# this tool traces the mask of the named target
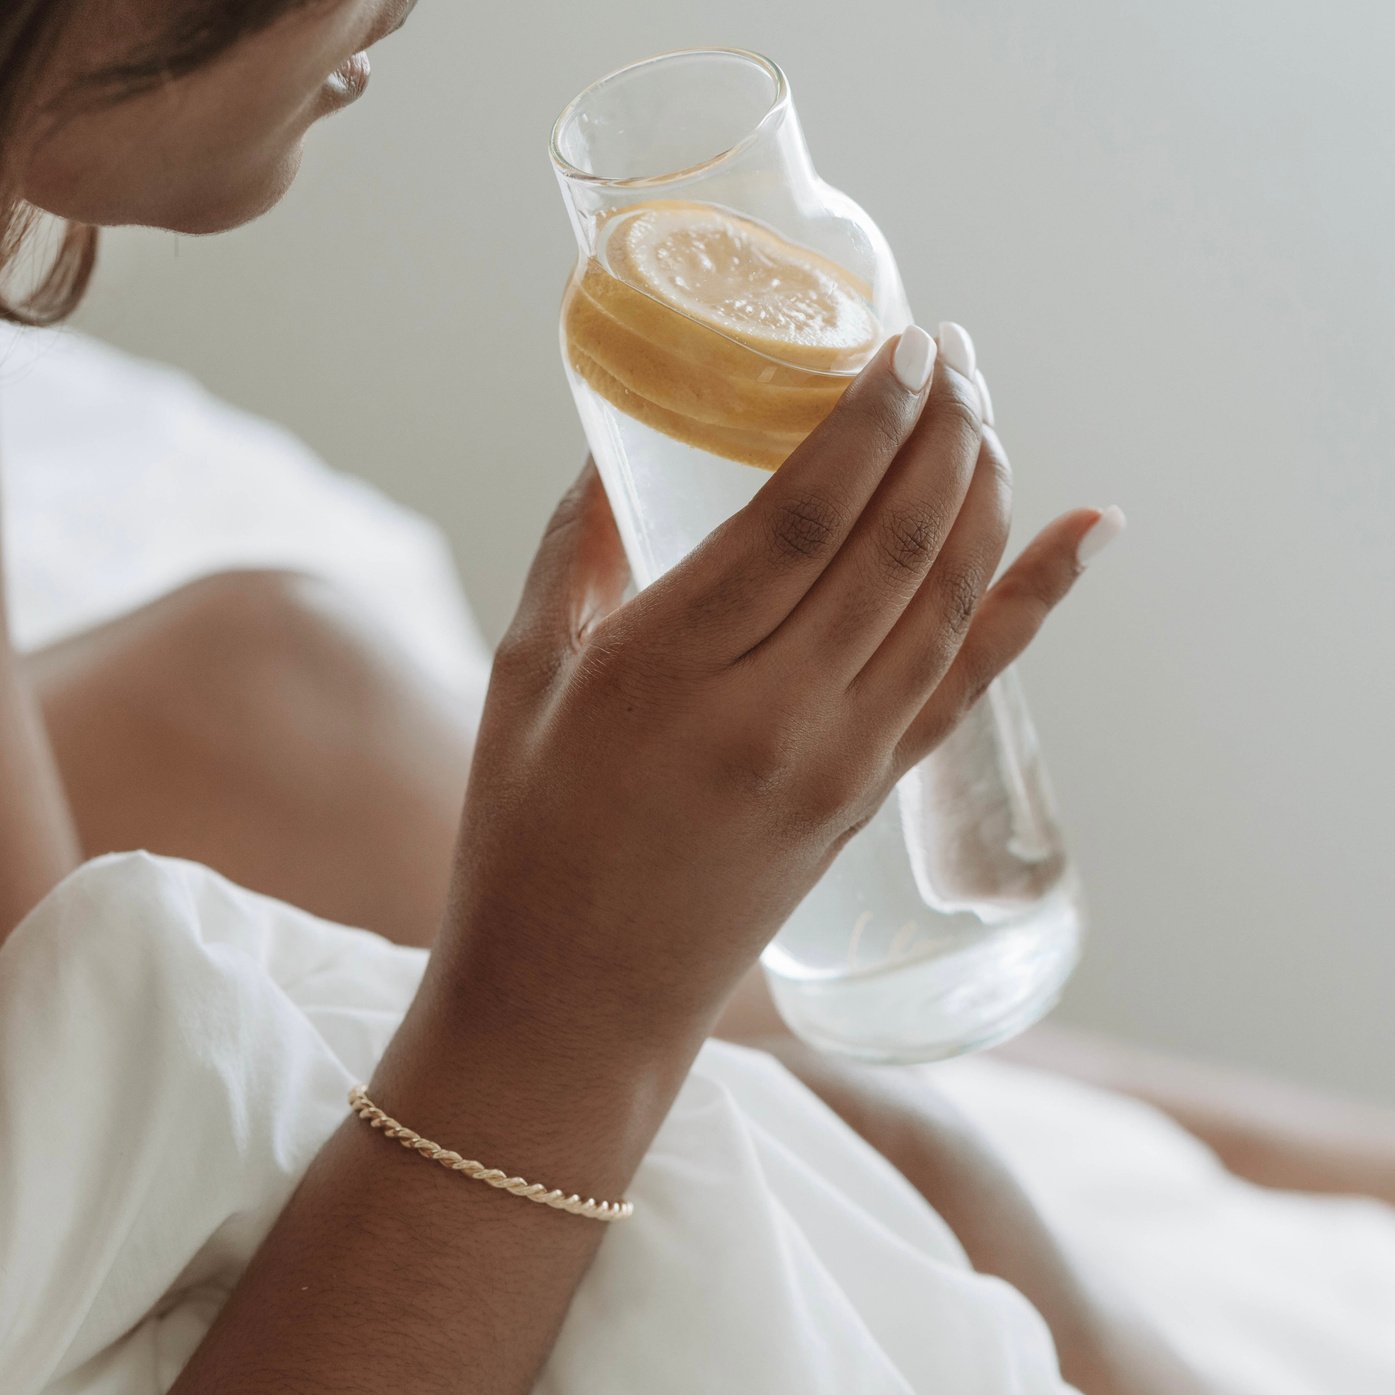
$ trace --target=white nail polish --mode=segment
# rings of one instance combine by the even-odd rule
[[[892,367],[896,377],[907,390],[913,393],[920,393],[929,381],[932,374],[937,352],[935,341],[925,330],[916,325],[911,325],[902,333],[893,357]]]
[[[1127,519],[1122,510],[1115,504],[1103,511],[1099,519],[1084,536],[1078,545],[1077,560],[1082,569],[1096,558],[1127,529]]]
[[[975,380],[981,400],[981,414],[984,421],[990,426],[994,425],[994,416],[992,399],[987,382],[981,370],[977,370],[975,374]]]
[[[954,322],[942,322],[939,327],[940,353],[945,363],[965,377],[972,380],[977,368],[975,348],[971,337],[966,329]]]

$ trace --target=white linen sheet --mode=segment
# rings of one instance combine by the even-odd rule
[[[328,923],[233,887],[202,867],[129,853],[90,864],[65,882],[0,948],[0,1335],[6,1395],[146,1395],[171,1385],[317,1149],[346,1116],[348,1087],[369,1076],[419,981],[426,954]],[[913,1395],[1062,1395],[1047,1328],[1015,1289],[972,1271],[954,1237],[906,1181],[768,1057],[715,1042],[707,1045],[629,1191],[638,1214],[610,1232],[576,1299],[539,1387],[540,1395]]]
[[[268,567],[306,571],[333,581],[391,624],[401,642],[425,669],[468,701],[480,701],[488,659],[455,577],[449,550],[439,529],[363,482],[331,470],[287,431],[216,400],[183,373],[132,358],[73,331],[18,332],[0,323],[0,462],[8,585],[15,641],[23,649],[39,647],[144,604],[188,581],[225,569]]]
[[[87,869],[50,901],[0,959],[0,1136],[29,1146],[0,1155],[0,1352],[9,1365],[0,1389],[132,1395],[166,1386],[315,1147],[341,1117],[349,1075],[365,1076],[419,973],[420,956],[254,898],[185,865],[125,859]],[[612,1341],[605,1366],[589,1371],[569,1328],[543,1391],[708,1392],[1056,1389],[1024,1307],[964,1272],[951,1239],[905,1186],[778,1068],[727,1047],[710,1049],[639,1183],[650,1228],[611,1243],[576,1312],[604,1314],[651,1262],[671,1266],[669,1318],[636,1333],[633,1360]],[[0,446],[13,620],[26,645],[46,643],[220,567],[295,566],[336,580],[394,619],[412,652],[467,705],[479,703],[487,662],[437,532],[375,492],[332,472],[285,433],[215,402],[186,379],[66,333],[0,340]],[[1205,1149],[1153,1110],[1103,1092],[979,1059],[925,1069],[989,1134],[1062,1236],[1111,1274],[1215,1379],[1218,1395],[1395,1395],[1395,1212],[1376,1203],[1267,1193],[1229,1178]],[[925,1339],[955,1307],[999,1316],[1027,1362],[1015,1385],[952,1385],[955,1343],[941,1356]],[[708,1236],[710,1218],[667,1203],[665,1187],[680,1174],[708,1198],[759,1178],[716,1253],[673,1248]],[[719,1330],[706,1321],[713,1277],[735,1262],[750,1301]],[[252,1161],[200,1192],[192,1164],[223,1149]],[[768,1341],[819,1324],[813,1374]],[[259,1022],[288,1053],[278,1062],[234,1046]],[[207,1088],[214,1105],[197,1131],[175,1112],[188,1091]],[[162,1175],[150,1140],[177,1140],[178,1167]],[[118,1106],[134,1109],[153,1134],[117,1127]],[[180,1201],[170,1215],[150,1200],[152,1178]],[[87,1174],[69,1156],[96,1151],[106,1170]],[[100,1052],[81,1023],[89,1012],[102,1029]],[[27,1083],[32,1070],[51,1087],[38,1097]],[[107,1062],[126,1063],[115,1095]],[[861,1178],[856,1205],[839,1188]],[[904,1331],[924,1340],[903,1355]]]
[[[1230,1175],[1209,1150],[1161,1113],[1139,1102],[1052,1075],[1017,1069],[986,1056],[924,1068],[930,1080],[954,1100],[987,1133],[1056,1233],[1148,1314],[1222,1391],[1255,1395],[1395,1395],[1395,1208],[1360,1198],[1308,1196],[1255,1187]]]

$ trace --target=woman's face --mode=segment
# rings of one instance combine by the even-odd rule
[[[87,0],[61,40],[34,104],[38,113],[21,140],[18,165],[23,196],[39,207],[66,218],[100,225],[141,224],[194,233],[215,232],[247,222],[275,204],[290,186],[299,167],[303,137],[313,123],[358,98],[368,77],[364,51],[403,23],[416,0],[309,0],[199,69],[156,88],[112,102],[94,101],[80,80],[156,48],[172,18],[170,0]]]

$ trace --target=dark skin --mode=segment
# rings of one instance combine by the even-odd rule
[[[994,436],[977,425],[972,386],[945,368],[929,393],[911,394],[891,374],[889,345],[851,389],[842,407],[750,505],[664,581],[619,606],[628,573],[604,496],[590,468],[559,511],[533,569],[518,618],[501,648],[475,754],[457,858],[454,894],[422,988],[370,1086],[375,1099],[431,1137],[460,1141],[522,1173],[604,1197],[621,1195],[731,989],[845,840],[1021,648],[1076,578],[1075,546],[1097,516],[1086,509],[1060,520],[988,591],[1007,530],[1006,470]],[[409,1373],[428,1388],[456,1388],[463,1370],[480,1391],[528,1390],[604,1230],[448,1178],[349,1119],[321,1153],[176,1389],[366,1390]],[[849,655],[791,701],[784,674],[802,639],[826,657],[831,625],[851,612],[875,615],[883,645],[864,658],[864,629],[848,626]],[[927,514],[947,521],[910,576],[884,552],[887,519],[922,494]],[[946,623],[943,606],[965,583],[958,558],[983,599],[967,629]],[[419,1281],[420,1246],[463,1277],[450,1290]],[[873,660],[917,678],[901,689],[856,681]],[[822,501],[829,524],[810,545],[811,501]],[[345,1338],[368,1325],[384,1337],[367,1351]],[[655,920],[672,928],[662,943],[649,930]],[[697,856],[672,856],[680,837]],[[830,759],[834,721],[845,734]]]
[[[422,988],[370,1084],[375,1100],[422,1132],[536,1178],[606,1198],[622,1195],[699,1048],[769,938],[902,774],[943,739],[993,678],[1023,650],[1078,576],[1077,549],[1100,514],[1080,509],[1051,524],[991,588],[1009,529],[1009,468],[974,385],[942,364],[929,391],[911,391],[894,377],[888,344],[831,416],[749,506],[664,580],[622,606],[627,570],[597,478],[589,467],[552,522],[496,668],[469,783],[448,907]],[[411,1381],[424,1389],[529,1390],[605,1229],[449,1178],[348,1119],[321,1152],[175,1390],[367,1391]],[[340,101],[326,75],[405,16],[408,4],[345,0],[305,7],[192,76],[110,108],[74,110],[60,126],[36,119],[14,156],[32,201],[68,216],[208,231],[237,223],[274,202],[295,172],[303,131]],[[6,930],[82,855],[24,671],[7,642],[0,649],[0,755],[9,781],[0,838],[0,925]],[[96,0],[54,61],[46,103],[129,34],[156,31],[163,10],[151,0]]]
[[[732,985],[896,773],[896,751],[911,730],[940,732],[996,660],[1024,641],[1033,624],[1014,599],[1023,571],[983,611],[963,648],[939,641],[942,700],[907,704],[911,726],[889,725],[870,751],[845,750],[850,783],[872,780],[874,792],[830,791],[795,750],[779,778],[747,749],[753,716],[776,710],[792,622],[820,630],[849,598],[829,587],[830,611],[801,607],[838,556],[879,547],[873,518],[862,512],[812,553],[787,547],[792,504],[821,495],[846,457],[843,432],[865,433],[864,411],[894,409],[909,448],[904,471],[963,494],[953,537],[1006,526],[993,462],[978,473],[979,443],[963,437],[953,376],[939,378],[945,418],[925,417],[914,432],[915,404],[890,384],[884,355],[839,414],[752,507],[676,573],[614,612],[626,576],[613,526],[591,472],[553,527],[496,670],[471,774],[453,903],[421,993],[371,1085],[371,1095],[432,1138],[469,1138],[527,1176],[554,1177],[596,1196],[620,1196]],[[381,1141],[351,1121],[328,1144],[177,1389],[241,1389],[313,1370],[326,1389],[366,1389],[389,1377],[444,1383],[470,1370],[473,1389],[529,1389],[602,1231],[546,1212],[517,1216],[507,1197],[469,1194],[402,1153],[385,1184]],[[1089,514],[1068,519],[1034,561],[1033,597],[1063,593],[1076,572],[1069,538],[1091,522]],[[704,809],[682,832],[703,842],[700,858],[667,858],[671,834],[659,817],[678,781]],[[470,1254],[464,1292],[411,1284],[415,1262]],[[880,585],[893,631],[917,594],[873,562],[864,569],[869,604]],[[730,867],[724,885],[746,880],[742,916],[719,910],[689,867]],[[825,741],[824,691],[782,724],[788,742]],[[342,1346],[346,1323],[394,1332],[383,1357]],[[709,723],[701,742],[635,724],[638,693],[678,731]],[[409,1213],[419,1247],[396,1268],[380,1256]],[[883,458],[852,486],[869,502],[893,462]],[[604,816],[618,779],[636,826]],[[643,759],[620,763],[604,746],[650,742]],[[951,441],[973,461],[938,471]],[[653,953],[655,920],[672,927],[665,954]],[[371,1220],[350,1230],[332,1223],[348,1209]],[[304,1287],[307,1300],[290,1308],[271,1297]],[[329,1303],[317,1275],[339,1275]],[[686,646],[671,642],[682,616]]]
[[[947,730],[980,685],[1029,639],[1045,608],[1075,579],[1074,545],[1095,517],[1087,511],[1062,521],[984,604],[962,645],[919,611],[937,613],[934,557],[914,587],[879,563],[881,532],[871,503],[897,464],[898,487],[946,491],[951,524],[935,555],[976,542],[985,588],[1006,528],[1001,469],[962,410],[969,386],[947,371],[936,380],[943,417],[895,385],[883,353],[840,411],[750,507],[671,576],[616,611],[627,573],[596,478],[589,471],[551,529],[494,675],[467,796],[454,896],[421,993],[370,1086],[375,1099],[431,1138],[466,1139],[527,1177],[552,1178],[596,1196],[621,1196],[725,998],[798,899],[908,763]],[[385,1182],[381,1141],[351,1121],[328,1144],[177,1389],[227,1391],[313,1375],[327,1389],[366,1389],[407,1372],[429,1388],[471,1371],[473,1389],[528,1390],[603,1231],[467,1188],[402,1153]],[[827,782],[828,706],[853,698],[852,659],[791,711],[782,674],[799,632],[822,636],[851,600],[846,589],[818,586],[837,561],[860,551],[865,601],[899,643],[937,649],[939,678],[928,697],[868,701],[894,718],[847,722],[845,730],[880,733],[869,746],[843,741],[842,784]],[[441,1261],[471,1256],[461,1288],[420,1287],[380,1257],[410,1213],[413,1236]],[[819,547],[790,549],[790,520],[830,493],[846,505]],[[894,427],[857,451],[873,458],[850,479],[846,446],[889,410]],[[394,1333],[380,1354],[343,1345],[346,1323]],[[780,766],[766,754],[770,714],[783,709]],[[698,858],[671,855],[677,839],[699,842]],[[607,742],[639,750],[643,759],[619,761]],[[349,1230],[333,1223],[347,1205],[362,1223]],[[680,814],[670,796],[678,781],[689,797]],[[326,1272],[338,1276],[330,1296],[317,1279]],[[802,751],[825,750],[824,770]],[[653,923],[671,927],[656,948]]]
[[[979,1271],[999,1276],[1030,1297],[1052,1331],[1065,1379],[1085,1395],[1206,1395],[1212,1388],[1120,1295],[1073,1259],[1044,1221],[1017,1181],[970,1121],[914,1073],[891,1070],[871,1071],[821,1055],[783,1033],[753,1042],[778,1058],[852,1128],[868,1139],[917,1187],[952,1229]]]
[[[6,614],[3,574],[0,570],[0,787],[7,795],[0,803],[0,943],[23,915],[82,860],[79,840],[38,705],[11,645]]]

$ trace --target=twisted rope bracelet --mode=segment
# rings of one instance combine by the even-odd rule
[[[485,1166],[439,1146],[404,1126],[387,1115],[370,1100],[363,1084],[351,1088],[349,1099],[351,1110],[375,1129],[410,1149],[450,1170],[532,1202],[574,1215],[609,1223],[627,1220],[634,1214],[634,1206],[630,1201],[600,1202],[574,1194],[568,1195]]]

